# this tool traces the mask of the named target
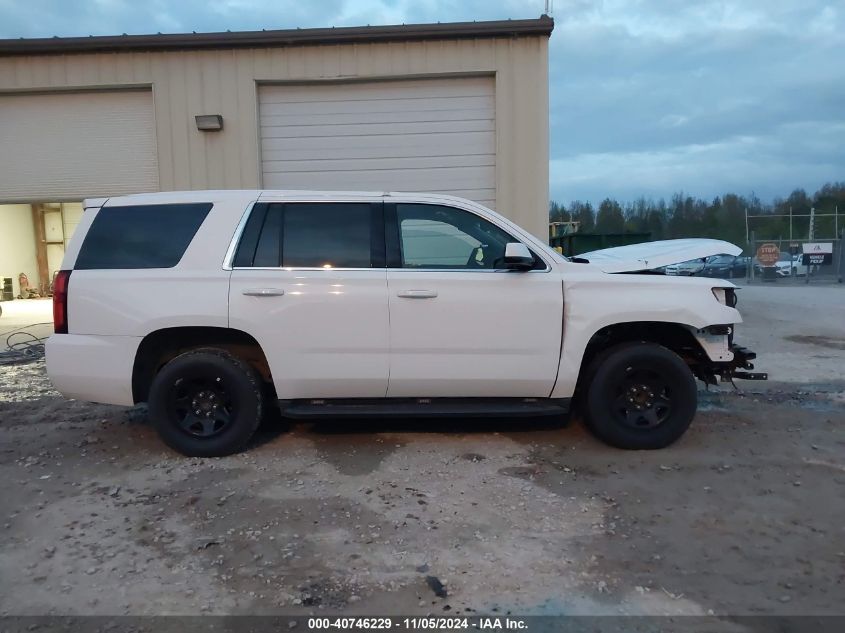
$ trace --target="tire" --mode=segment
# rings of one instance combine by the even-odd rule
[[[256,371],[245,362],[223,350],[215,348],[201,348],[181,354],[166,364],[153,379],[148,400],[150,418],[159,435],[168,446],[188,457],[210,457],[230,455],[243,449],[256,430],[263,416],[264,404],[262,384]]]
[[[697,408],[697,386],[691,370],[677,354],[658,344],[643,342],[620,344],[599,355],[588,370],[585,403],[585,421],[592,432],[604,442],[618,448],[636,450],[664,448],[679,439],[691,424]]]

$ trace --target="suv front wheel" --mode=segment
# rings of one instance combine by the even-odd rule
[[[253,435],[261,420],[264,405],[261,384],[256,371],[245,362],[224,350],[215,348],[201,348],[184,353],[171,360],[158,372],[152,383],[148,400],[150,417],[156,430],[167,445],[185,455],[192,457],[224,456],[240,451]]]
[[[658,449],[669,445],[681,437],[690,425],[697,408],[697,388],[694,376],[685,362],[670,349],[654,343],[638,342],[618,345],[599,355],[592,364],[586,395],[586,422],[595,435],[610,445],[625,449]]]

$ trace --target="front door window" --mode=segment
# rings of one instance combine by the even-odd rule
[[[462,269],[471,270],[504,268],[504,256],[506,243],[517,241],[504,231],[478,216],[465,210],[437,205],[415,204],[398,204],[396,208],[399,230],[402,267],[410,269]]]

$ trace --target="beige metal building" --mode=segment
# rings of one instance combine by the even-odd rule
[[[24,271],[34,286],[47,286],[81,213],[81,199],[143,191],[232,188],[384,190],[444,192],[476,200],[498,210],[541,237],[547,235],[548,179],[548,41],[554,22],[546,16],[532,20],[200,34],[0,40],[0,277],[14,277]]]

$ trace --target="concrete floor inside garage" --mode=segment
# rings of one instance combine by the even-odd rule
[[[52,201],[20,204],[0,204],[0,309],[8,300],[33,296],[45,297],[50,295],[53,275],[60,269],[65,249],[81,218],[83,211],[81,202],[61,202]]]

